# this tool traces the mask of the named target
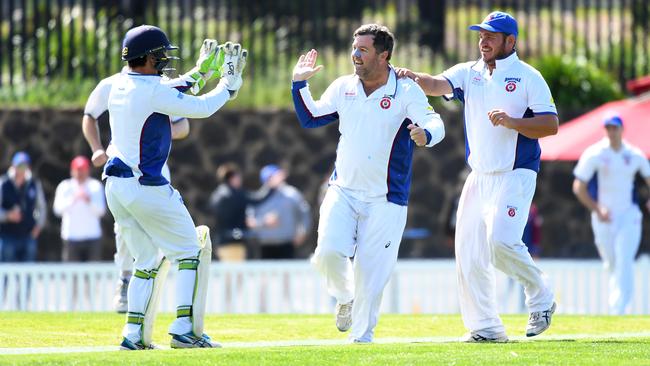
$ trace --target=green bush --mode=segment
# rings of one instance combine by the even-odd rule
[[[573,58],[568,56],[548,56],[531,61],[531,65],[541,72],[550,88],[558,109],[563,110],[580,110],[594,107],[610,101],[620,99],[624,97],[618,82],[608,73],[592,64],[584,57]]]

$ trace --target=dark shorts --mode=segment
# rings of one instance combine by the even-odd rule
[[[268,245],[261,244],[261,259],[295,259],[295,253],[294,246],[292,242],[285,243]]]
[[[68,262],[76,262],[99,261],[102,259],[102,251],[101,242],[98,238],[94,240],[82,240],[78,241],[74,240],[64,240],[62,256],[63,261]]]

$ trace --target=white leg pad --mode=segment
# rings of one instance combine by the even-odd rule
[[[192,306],[192,329],[195,336],[201,337],[204,332],[204,321],[206,306],[208,283],[210,275],[210,268],[212,256],[212,246],[209,228],[204,225],[196,227],[197,234],[201,248],[199,255],[199,264],[197,269]]]
[[[162,261],[157,269],[151,272],[150,276],[151,276],[150,280],[154,281],[152,292],[148,302],[146,306],[143,324],[142,327],[142,341],[145,346],[149,346],[152,341],[153,328],[160,298],[165,281],[171,264],[169,260],[163,257]]]

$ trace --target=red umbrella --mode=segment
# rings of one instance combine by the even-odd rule
[[[606,118],[614,114],[620,116],[623,121],[623,139],[645,152],[646,157],[650,157],[650,94],[645,94],[644,96],[607,103],[587,113],[561,125],[556,135],[543,138],[539,140],[542,152],[541,160],[558,160],[573,161],[578,160],[584,150],[604,137],[605,133],[603,122]]]

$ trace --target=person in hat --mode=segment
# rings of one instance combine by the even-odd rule
[[[534,262],[522,239],[524,229],[535,190],[541,152],[537,139],[557,133],[559,123],[556,108],[547,83],[537,70],[520,60],[516,51],[518,32],[517,21],[508,13],[494,10],[479,24],[470,25],[469,30],[478,32],[478,45],[481,56],[478,60],[458,64],[436,76],[407,69],[398,70],[398,74],[415,80],[428,95],[460,100],[464,105],[466,160],[471,172],[465,182],[458,206],[455,237],[455,248],[461,312],[464,324],[469,331],[462,339],[467,342],[508,342],[504,326],[498,314],[495,288],[494,267],[519,281],[525,288],[527,306],[530,313],[525,332],[528,337],[539,335],[549,327],[556,307],[553,293],[547,284],[543,273]]]
[[[208,228],[204,226],[196,228],[180,194],[161,172],[171,148],[171,116],[181,116],[189,118],[207,118],[221,108],[227,101],[235,98],[242,83],[242,75],[247,53],[239,44],[226,43],[222,48],[212,49],[210,58],[219,59],[217,53],[224,52],[223,64],[215,64],[213,71],[222,77],[214,89],[198,97],[185,94],[166,85],[161,77],[172,58],[168,53],[176,49],[161,29],[151,25],[143,25],[131,29],[126,33],[122,45],[122,60],[128,63],[129,72],[117,76],[111,87],[108,99],[109,120],[111,131],[111,141],[106,151],[107,161],[102,175],[106,180],[106,193],[107,205],[120,227],[129,251],[134,256],[134,273],[129,283],[126,325],[123,329],[120,350],[146,350],[156,348],[152,341],[156,308],[169,268],[172,264],[177,267],[175,301],[177,311],[176,318],[169,327],[171,348],[212,348],[221,346],[204,333],[204,317],[206,304],[211,256],[211,245]]]
[[[591,220],[595,243],[601,258],[610,277],[609,286],[609,306],[611,314],[620,315],[625,313],[631,301],[634,288],[634,260],[641,241],[642,225],[642,214],[635,199],[634,184],[636,174],[640,173],[650,187],[650,163],[641,150],[622,139],[624,124],[620,116],[614,115],[605,119],[603,124],[606,131],[606,137],[586,149],[581,156],[574,170],[573,191],[579,200],[591,213]],[[650,200],[645,203],[650,211]]]
[[[0,177],[0,237],[1,259],[5,262],[35,262],[37,253],[37,239],[46,222],[47,208],[44,194],[40,181],[35,178],[30,168],[31,162],[30,156],[26,152],[20,151],[14,154],[11,165],[6,174]]]
[[[261,259],[293,259],[295,255],[295,249],[303,244],[307,233],[311,227],[311,220],[310,207],[298,189],[286,183],[287,174],[284,169],[274,164],[270,164],[263,167],[260,171],[260,179],[262,186],[257,194],[259,201],[247,209],[247,226],[252,230],[251,234],[261,246]]]
[[[83,156],[77,156],[71,161],[70,168],[71,178],[63,180],[56,188],[53,209],[55,215],[62,218],[61,227],[61,236],[63,243],[62,260],[68,262],[98,261],[102,259],[102,249],[101,244],[102,232],[100,220],[104,216],[106,209],[103,186],[99,180],[90,177],[90,160]]]

